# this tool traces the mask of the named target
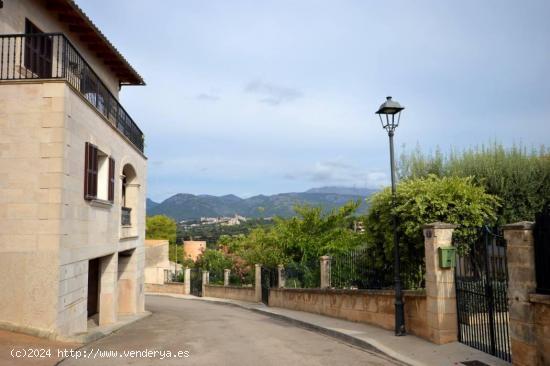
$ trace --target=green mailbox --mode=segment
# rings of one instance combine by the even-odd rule
[[[456,266],[456,248],[452,246],[443,246],[445,247],[440,247],[438,248],[439,260],[439,264],[440,268],[452,268]]]

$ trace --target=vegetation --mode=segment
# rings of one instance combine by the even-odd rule
[[[487,193],[497,196],[501,199],[501,205],[496,212],[498,219],[496,224],[500,225],[525,220],[534,220],[535,214],[541,211],[544,206],[550,202],[550,150],[544,147],[529,150],[523,146],[517,146],[507,149],[496,143],[487,146],[483,146],[459,152],[453,151],[446,157],[438,150],[432,155],[424,154],[418,147],[413,151],[401,155],[399,171],[401,179],[405,180],[425,177],[431,174],[441,177],[472,177],[472,182],[485,188]]]
[[[425,224],[437,221],[460,225],[455,231],[453,239],[458,243],[460,251],[467,252],[479,235],[478,228],[484,224],[496,222],[496,210],[499,206],[499,199],[485,192],[483,187],[475,184],[472,177],[438,177],[432,174],[426,177],[406,180],[397,186],[395,205],[393,203],[391,191],[388,187],[370,198],[370,210],[364,220],[369,251],[370,255],[375,258],[375,267],[382,268],[393,261],[393,237],[392,214],[396,214],[398,221],[398,231],[405,287],[421,287],[424,273],[424,242],[422,226]]]
[[[296,273],[300,272],[299,286],[314,286],[318,281],[318,266],[319,256],[328,254],[345,252],[363,243],[364,235],[352,230],[355,214],[360,202],[351,201],[340,208],[325,214],[319,207],[295,206],[297,216],[289,219],[275,218],[272,226],[252,229],[247,235],[223,236],[219,240],[218,249],[207,249],[197,263],[202,268],[214,268],[220,261],[221,255],[231,261],[231,271],[237,273],[243,282],[250,278],[253,271],[253,265],[257,263],[272,267],[283,264],[293,268]]]
[[[158,215],[154,216],[146,217],[146,239],[160,239],[169,240],[170,244],[174,244],[176,241],[176,222],[172,219],[167,216],[163,215]]]
[[[169,260],[174,262],[181,263],[183,258],[183,246],[176,243],[176,222],[167,216],[163,215],[152,216],[146,217],[146,239],[169,240]]]

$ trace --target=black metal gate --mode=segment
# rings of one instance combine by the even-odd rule
[[[261,266],[261,297],[264,304],[268,305],[269,301],[269,288],[278,286],[278,272],[277,268],[272,268]]]
[[[467,255],[458,255],[455,278],[458,319],[458,340],[467,345],[510,362],[511,357],[508,322],[507,286],[508,279],[506,253],[506,243],[502,236],[496,234],[487,227],[484,227],[482,237],[471,249]]]
[[[198,268],[194,268],[190,270],[190,291],[192,295],[198,296],[202,296],[202,271]]]
[[[534,235],[535,264],[536,282],[537,283],[536,292],[542,294],[550,294],[550,213],[550,205],[548,205],[542,212],[536,215]]]

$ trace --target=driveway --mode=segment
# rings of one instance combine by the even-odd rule
[[[151,316],[126,327],[109,336],[80,349],[80,358],[68,358],[60,364],[64,366],[77,365],[187,365],[258,365],[262,366],[277,365],[396,365],[383,356],[362,350],[323,335],[291,325],[281,320],[277,320],[267,316],[236,307],[197,300],[190,300],[159,296],[146,296],[146,308],[153,313]]]

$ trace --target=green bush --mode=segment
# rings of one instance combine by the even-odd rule
[[[393,232],[392,219],[394,212],[398,220],[398,230],[403,278],[406,287],[411,288],[422,287],[425,269],[424,262],[424,248],[423,225],[434,222],[443,222],[460,225],[455,231],[453,239],[458,245],[459,252],[463,254],[468,252],[470,246],[478,239],[480,226],[493,223],[496,219],[495,211],[499,206],[499,200],[494,196],[486,193],[483,187],[476,185],[471,177],[438,177],[431,175],[424,178],[405,180],[397,186],[395,205],[393,207],[391,190],[388,188],[374,195],[369,199],[370,205],[365,221],[365,226],[369,251],[375,260],[375,265],[380,267],[393,262]]]
[[[169,240],[169,244],[175,244],[176,240],[176,232],[177,226],[175,221],[167,216],[163,215],[158,215],[154,216],[148,216],[146,219],[146,239],[152,239]]]

